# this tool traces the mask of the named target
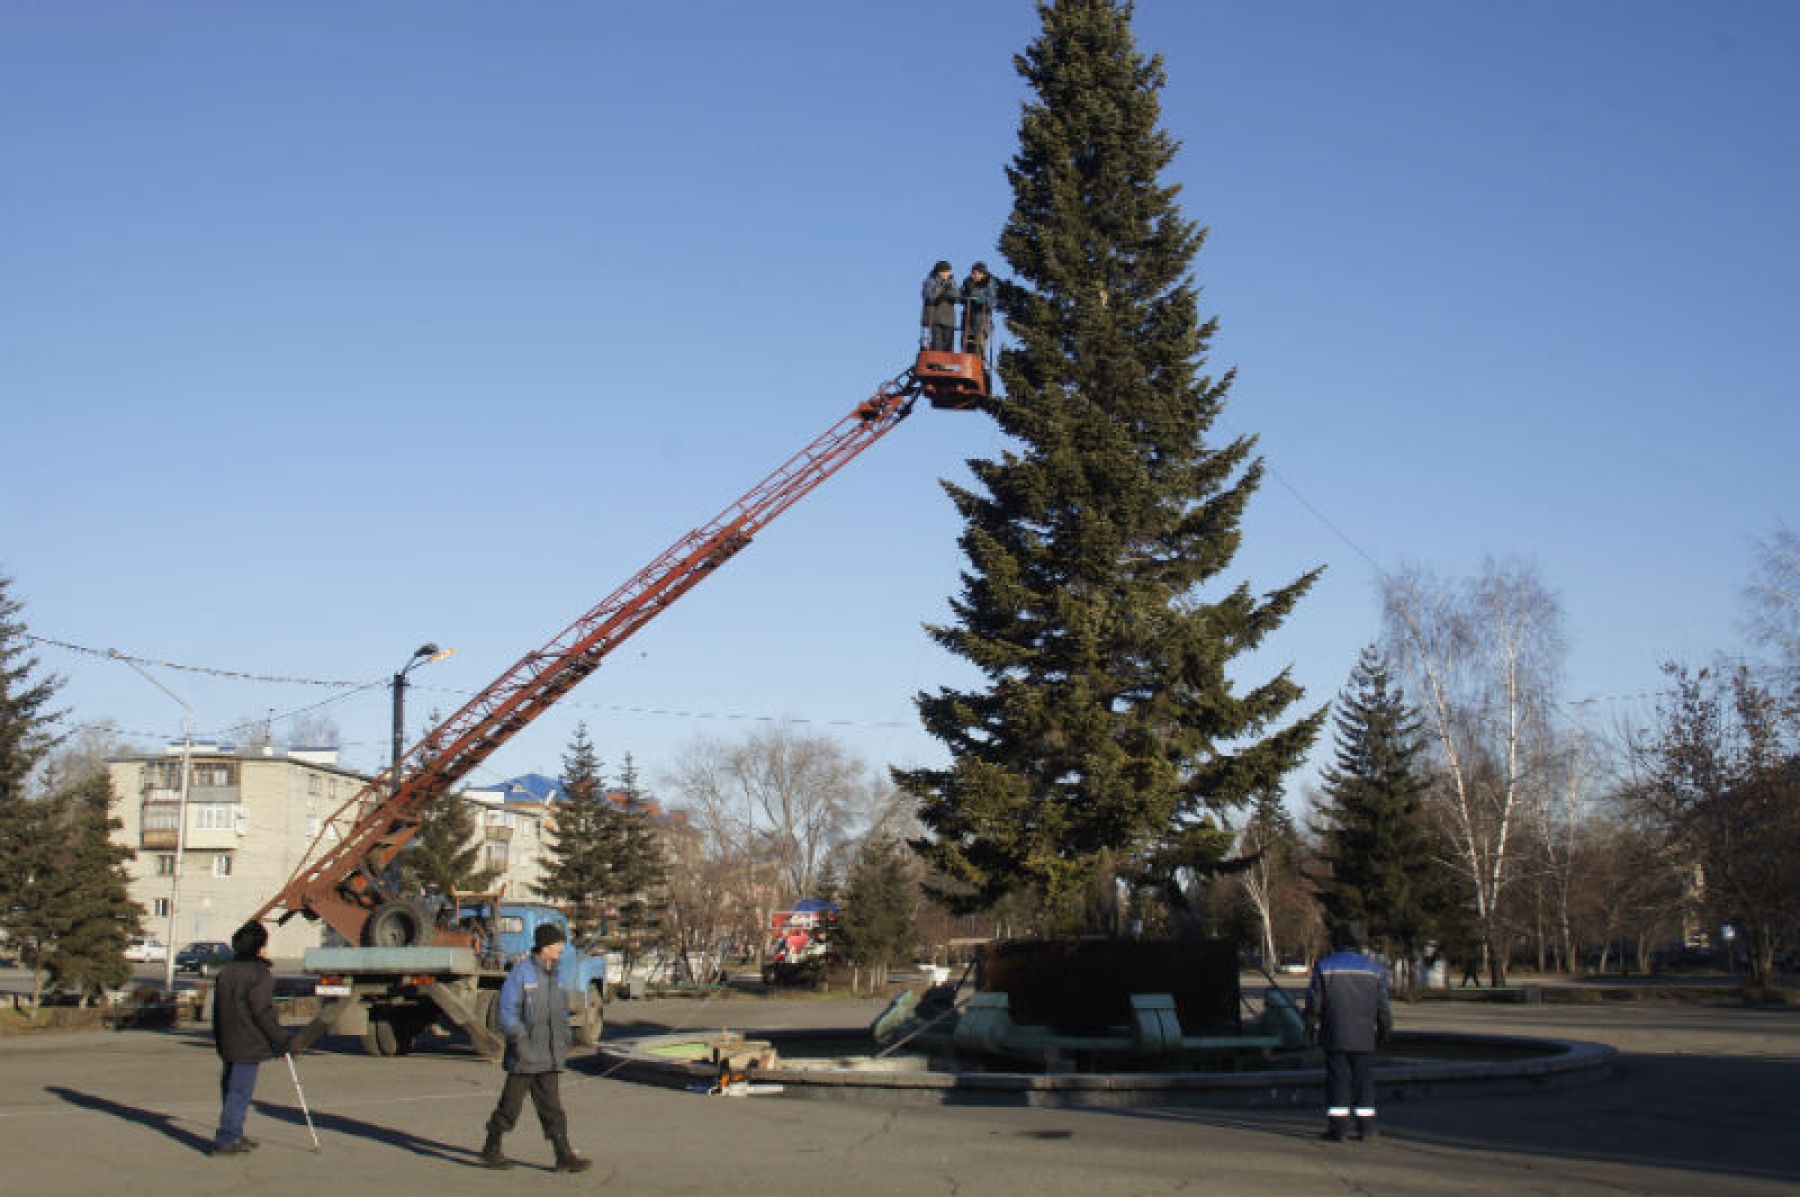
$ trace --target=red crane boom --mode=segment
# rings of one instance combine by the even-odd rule
[[[683,536],[611,594],[542,647],[524,657],[400,757],[396,765],[367,784],[332,814],[283,888],[253,918],[286,921],[297,914],[324,920],[351,944],[361,943],[372,913],[393,896],[384,880],[386,870],[417,832],[425,812],[456,783],[594,671],[614,649],[750,542],[756,533],[898,425],[923,391],[940,407],[972,407],[961,396],[940,398],[936,379],[922,379],[911,369],[890,381],[710,521]]]

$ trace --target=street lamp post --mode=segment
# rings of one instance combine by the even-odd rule
[[[401,762],[405,747],[404,697],[409,673],[419,666],[444,659],[453,653],[455,649],[441,649],[434,643],[426,643],[417,649],[402,668],[392,676],[392,759],[390,782],[390,793],[398,793],[401,780]]]
[[[177,915],[185,852],[186,815],[191,783],[192,726],[192,707],[134,661],[113,649],[108,654],[129,666],[183,708],[183,744],[181,776],[177,809],[177,839],[172,872],[165,949],[163,989],[167,991],[174,989],[175,958],[177,951]]]

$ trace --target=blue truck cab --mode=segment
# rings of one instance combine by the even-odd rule
[[[423,1033],[433,1026],[464,1033],[480,1054],[498,1059],[504,1045],[498,1030],[498,996],[511,965],[531,951],[539,926],[555,925],[568,937],[568,921],[562,911],[542,903],[498,901],[498,895],[484,895],[487,901],[457,901],[454,918],[447,918],[447,905],[422,906],[409,902],[397,903],[411,938],[390,946],[328,946],[307,950],[304,968],[315,977],[314,993],[324,1001],[319,1014],[302,1034],[303,1045],[327,1033],[361,1034],[365,1051],[376,1056],[408,1055]],[[576,1044],[597,1046],[603,1025],[606,964],[601,954],[570,942],[557,967]]]
[[[483,964],[503,971],[532,950],[538,926],[556,925],[569,940],[568,920],[562,911],[548,905],[532,903],[500,903],[496,915],[488,907],[464,906],[461,912],[464,919],[485,919],[493,925],[489,946],[483,953]],[[585,951],[571,941],[562,956],[557,971],[563,989],[573,997],[584,995],[598,1001],[603,997],[605,986],[605,960],[598,951]]]

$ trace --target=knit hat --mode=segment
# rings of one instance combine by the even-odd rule
[[[561,926],[554,924],[547,923],[538,925],[534,933],[534,952],[551,945],[565,942],[566,936]]]
[[[933,268],[932,273],[941,273],[953,270],[951,263],[940,259]]]

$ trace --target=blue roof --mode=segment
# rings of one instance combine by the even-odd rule
[[[536,773],[528,773],[509,779],[487,788],[502,791],[505,800],[514,801],[524,800],[550,802],[559,802],[566,799],[566,793],[559,779]]]

